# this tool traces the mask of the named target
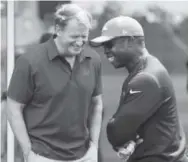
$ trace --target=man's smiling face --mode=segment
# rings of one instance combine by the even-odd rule
[[[126,64],[132,56],[128,46],[129,46],[129,42],[128,37],[120,37],[113,39],[107,42],[103,43],[104,51],[105,54],[110,63],[116,68],[126,67],[125,66]]]

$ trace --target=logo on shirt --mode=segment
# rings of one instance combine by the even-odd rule
[[[122,29],[122,34],[125,35],[127,35],[127,31],[123,30]]]
[[[134,90],[130,89],[129,93],[132,94],[142,93],[141,92],[141,91]]]

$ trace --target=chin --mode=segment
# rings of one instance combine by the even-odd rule
[[[84,49],[79,49],[81,50],[71,50],[70,53],[77,55],[81,53],[83,50]]]
[[[116,69],[126,67],[122,64],[120,64],[116,62],[112,63],[111,63],[114,67]]]
[[[70,55],[75,56],[79,55],[81,52],[82,51],[72,51],[71,50]]]

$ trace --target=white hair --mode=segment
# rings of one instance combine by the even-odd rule
[[[92,17],[90,13],[84,9],[83,9],[77,5],[75,4],[64,4],[57,8],[57,11],[55,13],[55,24],[62,25],[62,26],[66,26],[68,20],[76,18],[78,21],[90,29],[92,28]]]

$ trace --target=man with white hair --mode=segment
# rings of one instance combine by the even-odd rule
[[[90,14],[83,9],[73,4],[66,4],[59,7],[55,14],[55,35],[46,42],[29,48],[26,54],[19,57],[16,61],[15,68],[10,83],[8,91],[8,106],[7,110],[8,118],[15,135],[21,146],[26,162],[97,162],[98,143],[101,125],[102,105],[101,68],[100,56],[89,48],[85,48],[91,26],[92,19]]]
[[[122,91],[118,108],[116,112],[110,120],[107,126],[107,136],[109,141],[113,147],[114,150],[117,151],[121,158],[130,162],[186,162],[188,161],[185,155],[185,148],[186,144],[184,132],[180,123],[177,111],[177,107],[175,94],[171,79],[166,69],[157,58],[149,54],[149,53],[145,46],[144,31],[138,21],[130,17],[120,16],[107,21],[102,30],[101,36],[94,39],[89,43],[93,46],[104,46],[104,52],[110,63],[116,68],[126,68],[129,74],[122,86]],[[140,137],[143,141],[138,145],[137,141]]]

